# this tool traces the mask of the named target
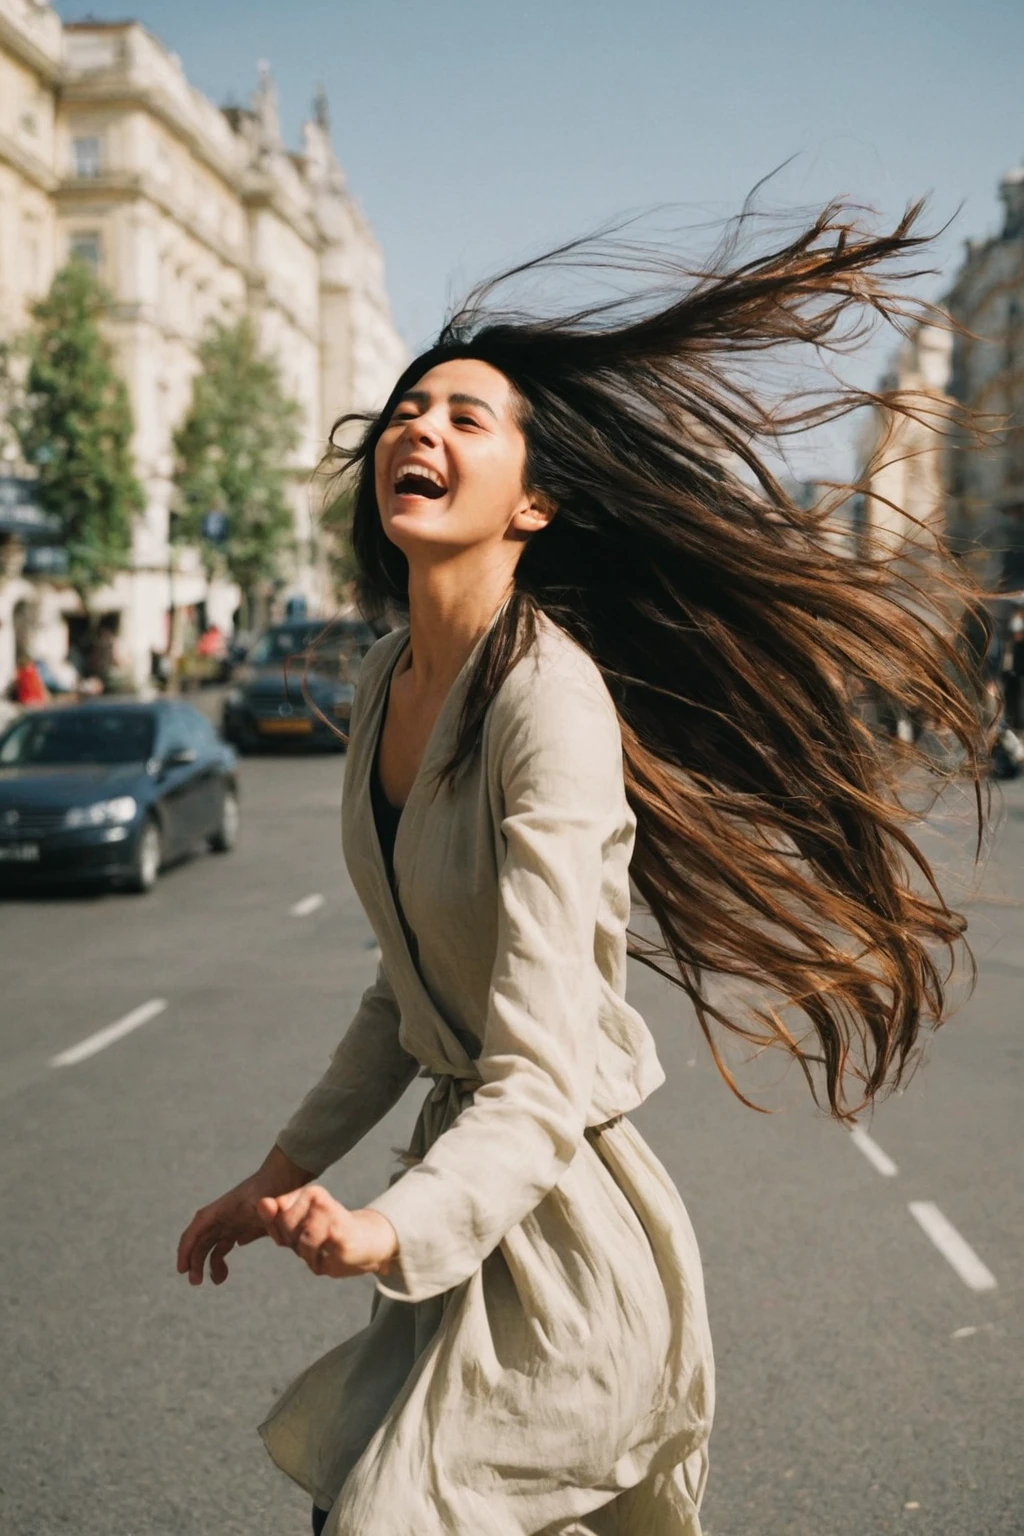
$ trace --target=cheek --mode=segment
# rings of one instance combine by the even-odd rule
[[[523,487],[523,467],[520,456],[502,444],[481,444],[477,450],[462,455],[458,467],[460,493],[464,491],[466,504],[473,509],[474,515],[499,524],[510,515],[522,495]]]

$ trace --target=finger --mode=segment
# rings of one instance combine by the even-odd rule
[[[263,1222],[266,1232],[278,1246],[291,1246],[278,1222],[281,1212],[279,1200],[275,1197],[263,1197],[257,1203],[256,1210],[258,1218]]]
[[[325,1193],[319,1185],[311,1184],[299,1188],[295,1190],[286,1192],[278,1197],[279,1209],[288,1210],[305,1196],[312,1195],[314,1198]]]
[[[226,1255],[236,1246],[233,1238],[224,1238],[214,1246],[210,1255],[210,1276],[214,1285],[220,1285],[228,1278],[229,1270],[225,1261]]]
[[[223,1235],[223,1231],[219,1223],[205,1231],[194,1245],[190,1257],[188,1273],[190,1285],[202,1285],[206,1259],[211,1250]]]
[[[309,1209],[315,1198],[314,1191],[305,1189],[298,1192],[286,1202],[283,1198],[274,1201],[276,1210],[271,1219],[263,1218],[270,1234],[279,1245],[293,1247],[297,1233],[306,1217]]]
[[[190,1258],[193,1246],[209,1219],[204,1211],[199,1211],[194,1217],[180,1237],[177,1252],[177,1269],[179,1273],[184,1273],[190,1268]]]
[[[304,1188],[274,1197],[261,1197],[257,1202],[257,1211],[261,1218],[268,1222],[276,1219],[277,1215],[287,1210],[306,1192]]]
[[[276,1197],[261,1197],[256,1203],[256,1212],[260,1220],[269,1226],[276,1218],[278,1211],[278,1201]]]
[[[328,1212],[320,1208],[314,1208],[307,1216],[296,1236],[295,1252],[317,1273],[321,1248],[331,1247],[332,1229],[332,1222]]]

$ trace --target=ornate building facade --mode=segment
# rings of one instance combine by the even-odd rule
[[[87,21],[63,27],[52,8],[38,0],[0,0],[0,336],[15,334],[63,261],[74,252],[91,264],[114,300],[107,323],[134,408],[136,465],[148,499],[135,531],[132,570],[119,577],[94,605],[116,626],[120,665],[137,681],[149,673],[152,657],[172,644],[172,615],[202,605],[207,618],[228,626],[238,595],[227,583],[206,584],[197,551],[172,550],[169,541],[173,431],[188,407],[200,340],[209,321],[252,315],[264,350],[277,359],[286,388],[302,407],[301,444],[291,465],[297,556],[282,598],[302,597],[316,610],[328,600],[311,519],[309,480],[336,415],[380,404],[406,357],[391,318],[380,251],[351,193],[331,145],[326,98],[320,91],[299,152],[289,152],[282,140],[274,84],[264,64],[249,108],[219,109],[188,83],[179,61],[139,23]],[[8,540],[6,580],[0,574],[0,687],[12,667],[18,605],[30,604],[40,653],[59,659],[75,604],[71,595],[20,570]]]
[[[948,481],[950,537],[973,559],[988,586],[1003,592],[1024,591],[1024,168],[1013,168],[1002,180],[999,191],[1005,214],[1000,232],[990,239],[968,241],[963,265],[945,302],[958,328],[954,341],[949,387],[952,397],[972,411],[985,438],[980,446],[964,435],[950,445]]]
[[[920,323],[902,344],[888,373],[880,380],[879,391],[899,391],[913,397],[915,404],[911,415],[895,414],[883,409],[874,409],[861,445],[865,491],[859,514],[862,531],[869,532],[876,553],[884,549],[897,558],[908,542],[919,549],[934,534],[941,537],[947,532],[946,453],[944,445],[951,405],[948,388],[953,339],[947,327]]]
[[[910,390],[922,397],[921,420],[893,419],[879,410],[862,444],[866,524],[897,541],[913,528],[895,509],[901,508],[940,531],[991,595],[993,610],[1000,616],[1014,593],[1024,592],[1024,166],[1009,171],[999,186],[1005,214],[1000,232],[989,239],[968,241],[962,265],[943,303],[953,325],[920,325],[901,350],[879,388]]]

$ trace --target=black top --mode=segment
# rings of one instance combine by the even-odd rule
[[[394,887],[394,848],[399,823],[403,808],[394,806],[387,798],[381,781],[379,767],[379,745],[375,756],[370,781],[371,803],[377,834],[390,884]]]

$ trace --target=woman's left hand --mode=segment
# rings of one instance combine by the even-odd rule
[[[350,1211],[319,1185],[313,1184],[275,1198],[267,1197],[258,1202],[257,1211],[270,1236],[279,1246],[292,1248],[316,1275],[340,1278],[366,1273],[385,1273],[398,1252],[397,1234],[388,1219],[372,1209]]]

